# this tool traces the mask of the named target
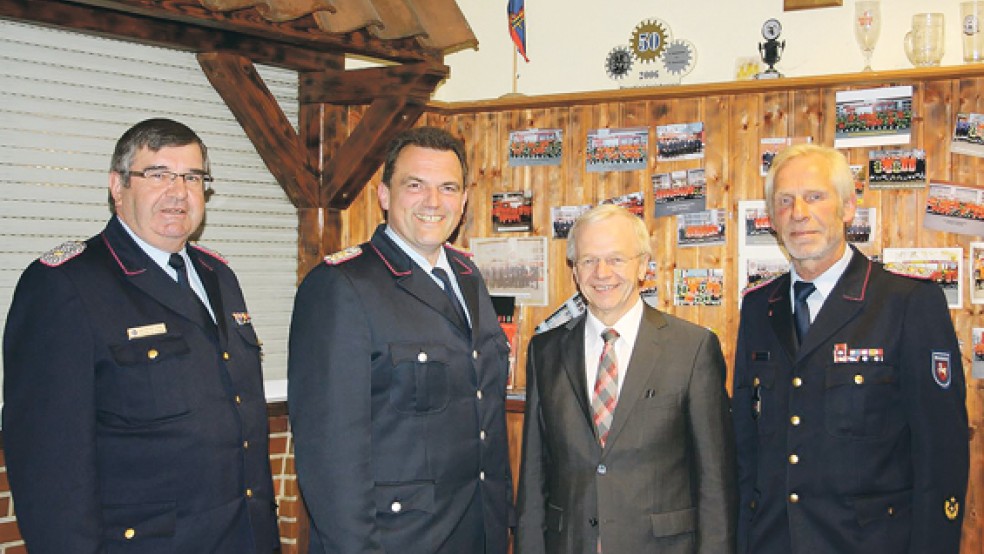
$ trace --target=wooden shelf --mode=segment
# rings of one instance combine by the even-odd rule
[[[801,77],[786,77],[778,79],[738,81],[686,85],[607,90],[532,96],[516,95],[495,99],[465,102],[430,102],[428,111],[449,115],[475,112],[562,107],[643,100],[673,99],[671,98],[758,93],[835,86],[851,87],[873,85],[908,84],[914,82],[947,79],[984,77],[984,64],[966,64],[961,65],[886,71],[877,71]]]

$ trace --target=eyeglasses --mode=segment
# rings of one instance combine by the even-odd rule
[[[594,271],[603,259],[607,266],[615,270],[619,270],[625,267],[631,261],[643,255],[643,253],[628,257],[620,256],[612,256],[603,258],[595,257],[586,257],[576,260],[575,264],[577,268],[583,271]]]
[[[214,179],[211,175],[200,171],[192,171],[184,173],[179,173],[161,168],[152,168],[139,171],[130,170],[126,172],[128,175],[135,176],[147,179],[156,186],[161,186],[173,184],[179,177],[183,180],[184,184],[190,188],[199,188],[206,191],[209,190]]]

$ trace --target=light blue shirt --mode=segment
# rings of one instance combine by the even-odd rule
[[[178,278],[176,269],[172,268],[169,263],[171,253],[161,250],[146,242],[133,232],[123,220],[117,216],[118,220],[124,229],[142,250],[173,279],[177,282]],[[209,303],[207,294],[194,266],[187,253],[186,248],[182,248],[178,253],[184,260],[188,274],[190,286],[215,321],[215,316]]]
[[[848,244],[842,257],[822,274],[812,281],[816,289],[807,299],[807,304],[809,308],[811,325],[816,317],[830,293],[848,267],[853,255],[853,250]],[[796,269],[791,269],[790,294],[790,298],[795,298],[794,292],[792,287],[794,283],[801,280],[794,270]]]
[[[443,247],[439,249],[439,256],[436,264],[432,265],[428,260],[413,249],[388,225],[385,228],[386,235],[396,243],[399,248],[403,251],[437,283],[443,290],[444,286],[440,279],[433,275],[432,270],[436,267],[442,268],[447,274],[455,294],[459,302],[464,309],[470,327],[471,325],[471,317],[458,285],[455,272],[452,270],[445,251]]]

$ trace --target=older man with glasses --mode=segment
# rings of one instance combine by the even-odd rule
[[[150,119],[131,127],[117,142],[108,179],[114,215],[101,233],[85,242],[67,242],[43,255],[26,269],[17,286],[5,327],[3,431],[7,467],[20,530],[31,554],[97,553],[108,552],[242,554],[277,552],[280,546],[268,452],[266,409],[260,366],[260,349],[237,279],[221,257],[187,242],[202,224],[210,176],[206,146],[190,128],[169,119]]]
[[[735,455],[722,352],[715,333],[644,305],[638,293],[653,251],[644,221],[617,205],[601,205],[583,214],[575,223],[568,239],[568,258],[574,269],[573,277],[588,304],[587,314],[532,339],[527,360],[527,393],[521,473],[519,485],[516,548],[518,554],[582,554],[607,553],[724,554],[733,553],[737,511]]]

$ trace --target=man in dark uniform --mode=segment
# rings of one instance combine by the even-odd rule
[[[506,552],[512,493],[504,410],[508,347],[481,276],[467,255],[444,244],[458,224],[466,202],[466,159],[462,143],[443,130],[425,127],[402,132],[391,144],[377,192],[382,208],[387,211],[387,224],[378,227],[370,241],[329,257],[303,280],[296,297],[290,339],[288,394],[299,484],[312,522],[311,553],[502,554]]]
[[[740,503],[739,552],[759,554],[957,554],[959,546],[969,460],[965,384],[959,347],[943,293],[935,283],[894,275],[845,243],[845,227],[857,210],[852,175],[844,157],[834,149],[800,144],[778,154],[766,179],[766,201],[773,225],[792,262],[792,271],[760,286],[744,297],[735,363],[733,413],[738,455]]]
[[[31,554],[102,553],[109,552],[235,554],[276,552],[280,548],[268,451],[266,408],[260,366],[260,348],[236,277],[218,255],[187,244],[187,238],[201,226],[210,175],[206,148],[194,131],[172,120],[152,119],[136,124],[121,137],[113,154],[109,188],[116,214],[101,233],[85,242],[67,242],[28,266],[17,287],[5,327],[3,433],[8,474],[21,533]]]

